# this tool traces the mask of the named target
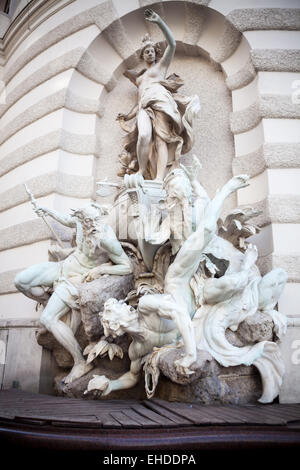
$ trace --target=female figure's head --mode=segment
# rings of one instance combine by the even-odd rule
[[[140,58],[144,60],[147,64],[152,64],[156,62],[161,56],[161,51],[159,45],[153,42],[148,34],[146,34],[142,40],[142,48],[140,54]]]
[[[146,63],[151,64],[156,61],[156,54],[155,47],[150,44],[145,47],[144,48],[142,54],[143,59]]]

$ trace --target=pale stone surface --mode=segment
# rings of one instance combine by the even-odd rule
[[[280,254],[272,253],[272,254],[262,257],[258,259],[258,265],[262,274],[266,273],[271,269],[275,267],[282,267],[288,274],[288,278],[290,282],[300,282],[300,257],[298,253],[286,255],[287,254]]]
[[[300,377],[299,373],[300,361],[300,326],[295,327],[289,327],[286,335],[281,344],[281,351],[284,359],[286,371],[283,381],[283,384],[280,392],[279,399],[280,403],[299,403],[300,399]]]
[[[27,181],[28,186],[34,193],[36,197],[42,197],[50,194],[55,191],[56,185],[56,181],[57,175],[55,171],[44,175],[31,178]],[[5,210],[18,205],[25,202],[28,202],[28,196],[26,192],[23,184],[18,185],[5,191],[1,194],[1,201],[0,206],[1,210]]]
[[[285,142],[289,142],[300,143],[300,120],[298,119],[273,119],[270,118],[262,120],[265,138],[265,143]]]
[[[3,130],[0,141],[1,145],[3,143],[20,130],[25,127],[28,126],[37,120],[43,117],[52,112],[56,111],[64,106],[66,94],[66,88],[44,98],[37,103],[27,108],[24,112],[19,114],[17,118],[10,122],[5,126],[3,126]]]
[[[283,293],[279,300],[278,308],[289,317],[295,317],[300,316],[300,287],[299,283],[289,282],[286,285]]]
[[[249,241],[257,246],[259,254],[259,256],[265,256],[271,254],[274,249],[273,228],[274,227],[270,224],[261,228],[261,229],[260,233],[256,234],[249,238]]]
[[[273,237],[274,251],[279,254],[287,254],[291,253],[299,254],[300,252],[299,242],[300,234],[300,223],[273,223],[272,229],[273,233]]]
[[[231,75],[227,77],[226,82],[227,85],[230,90],[234,90],[243,87],[247,85],[255,78],[256,74],[256,72],[254,66],[253,66],[251,58],[249,58],[246,63],[242,66],[240,70]]]
[[[29,179],[34,177],[41,176],[45,173],[50,173],[56,171],[59,163],[59,158],[60,154],[59,150],[55,150],[55,151],[39,156],[33,161],[27,161],[24,165],[18,166],[1,177],[2,184],[1,185],[1,192],[8,190],[16,186],[16,182],[22,181],[22,175],[25,179]]]
[[[238,134],[249,131],[258,125],[260,121],[262,116],[261,117],[260,107],[258,102],[255,102],[248,107],[244,109],[231,113],[230,119],[231,123],[231,129],[234,134]]]
[[[299,80],[299,73],[291,72],[258,72],[258,86],[259,92],[262,96],[271,95],[290,95],[293,90],[296,90],[295,83],[297,86],[297,80]],[[298,94],[293,92],[296,96]]]
[[[276,30],[299,30],[300,26],[300,9],[285,8],[253,8],[237,9],[230,12],[227,18],[230,22],[232,22],[239,31]]]
[[[215,9],[225,15],[228,15],[230,12],[240,8],[242,3],[238,0],[229,0],[225,2],[222,0],[211,0],[210,7]],[[255,3],[251,0],[244,0],[242,5],[244,9],[251,9],[255,7],[258,8],[265,8],[269,9],[270,7],[275,8],[282,8],[282,0],[272,0],[272,4],[269,0],[256,0]],[[298,0],[286,0],[284,4],[285,8],[292,8],[294,9],[298,7]]]
[[[259,93],[258,92],[258,78],[256,74],[255,79],[251,81],[248,85],[232,91],[232,98],[233,112],[240,111],[250,106],[258,100]]]
[[[270,30],[266,31],[245,31],[244,35],[248,41],[252,50],[261,50],[259,49],[268,50],[297,50],[300,38],[300,31],[295,30],[291,31],[283,30],[277,30],[275,31]]]
[[[10,24],[10,18],[5,14],[1,12],[0,13],[0,25],[1,23],[0,32],[0,37],[1,39],[4,35],[6,31]]]
[[[261,381],[259,376],[252,366],[250,367],[240,366],[233,368],[220,368],[220,372],[214,375],[205,377],[189,385],[183,386],[166,382],[162,379],[162,383],[159,384],[156,396],[162,399],[170,401],[198,402],[205,405],[222,404],[230,404],[239,405],[255,403],[261,394]]]
[[[266,198],[268,194],[268,174],[266,169],[265,171],[251,178],[251,184],[246,188],[238,193],[238,205],[251,205],[260,201]],[[242,156],[237,158],[243,158]]]
[[[99,112],[98,111],[99,104],[96,99],[88,99],[85,97],[83,97],[76,95],[70,91],[69,91],[66,97],[65,103],[64,103],[66,108],[70,110],[79,112],[84,113],[90,113],[90,114]]]
[[[40,156],[55,150],[59,147],[61,132],[62,131],[58,130],[34,139],[26,145],[22,146],[16,150],[6,156],[0,160],[0,172],[1,176],[18,167],[25,163],[30,161]]]
[[[30,263],[34,264],[43,260],[48,257],[48,250],[50,246],[50,241],[46,240],[35,243],[31,246],[31,250],[27,250],[25,246],[21,246],[4,251],[1,256],[3,265],[1,265],[0,270],[1,273],[9,269],[18,269],[25,266],[30,264]]]
[[[299,105],[292,102],[290,94],[285,96],[268,94],[269,95],[261,95],[259,100],[250,105],[249,107],[232,113],[231,116],[231,129],[234,134],[245,132],[256,126],[262,118],[274,119],[283,118],[289,119],[294,118],[299,118],[300,116]]]
[[[280,195],[284,194],[288,194],[292,196],[300,195],[299,181],[300,175],[300,168],[284,168],[282,169],[271,169],[267,170],[269,187],[270,194],[276,194]]]
[[[46,226],[42,220],[36,219],[37,220],[32,220],[3,229],[0,232],[1,236],[0,247],[0,251],[9,249],[14,247],[21,246],[33,243],[39,241],[46,240],[50,238],[50,229]]]
[[[262,118],[288,118],[286,119],[295,118],[300,118],[299,104],[293,102],[290,95],[279,95],[269,94],[267,95],[261,95],[260,102],[260,110]]]
[[[216,50],[211,53],[212,58],[217,62],[221,63],[233,54],[239,45],[241,40],[241,34],[230,22],[226,22],[225,30],[219,40],[219,44]]]
[[[4,211],[5,212],[0,213],[0,225],[7,228],[14,225],[17,219],[19,223],[22,223],[33,219],[32,214],[32,210],[30,202],[26,202],[19,205],[13,207]],[[41,201],[46,204],[51,206],[54,202],[55,198],[54,194],[41,198]]]
[[[174,367],[174,361],[180,357],[182,350],[176,349],[169,352],[161,357],[159,364],[161,370],[164,376],[172,380],[172,384],[162,377],[156,392],[155,397],[171,401],[178,401],[197,402],[203,404],[235,404],[254,403],[259,397],[261,393],[261,382],[257,373],[253,367],[242,366],[225,368],[221,366],[204,351],[199,351],[196,365],[191,368],[195,373],[185,380],[178,376]]]
[[[275,49],[271,50],[267,49],[257,49],[251,51],[251,55],[254,67],[260,71],[270,71],[293,72],[300,72],[300,54],[299,50],[295,49],[292,50],[288,49]]]
[[[16,275],[19,270],[17,269],[13,269],[15,270],[8,270],[3,273],[0,273],[0,295],[5,294],[17,292],[17,290],[15,287],[14,283],[14,279]]]
[[[0,116],[4,113],[8,107],[14,104],[25,95],[48,80],[65,71],[75,67],[80,59],[84,52],[83,48],[78,47],[54,59],[44,66],[39,69],[39,71],[32,74],[28,78],[6,95],[6,102],[1,111]]]
[[[299,168],[300,164],[300,143],[279,143],[266,143],[257,150],[241,157],[243,158],[237,157],[233,159],[233,173],[238,174],[242,172],[245,172],[251,176],[255,176],[263,172],[267,168]]]
[[[77,66],[78,71],[88,78],[95,81],[96,83],[103,84],[107,90],[107,91],[111,91],[114,87],[116,83],[115,77],[111,75],[110,71],[107,70],[106,71],[102,64],[102,67],[87,51],[81,58]]]
[[[77,198],[87,199],[92,196],[94,180],[92,176],[68,175],[64,173],[55,172],[51,172],[27,180],[28,187],[33,191],[36,197],[44,197],[53,193],[62,194],[66,196],[71,196]],[[24,185],[19,185],[5,191],[1,195],[1,202],[0,204],[1,210],[6,210],[28,201],[28,195],[25,194]]]
[[[183,40],[184,43],[193,44],[197,44],[204,27],[205,27],[205,22],[208,16],[207,9],[203,8],[200,11],[198,5],[195,5],[189,2],[185,2],[185,30]]]
[[[268,167],[273,168],[299,168],[300,164],[300,142],[287,142],[283,143],[279,142],[277,143],[264,143],[264,153],[266,162]]]
[[[266,199],[255,204],[255,208],[262,211],[260,215],[253,220],[261,227],[262,227],[271,223],[300,223],[300,197],[297,195],[278,195],[274,194],[267,197]]]
[[[70,84],[70,80],[73,75],[73,70],[69,69],[58,74],[42,83],[31,90],[23,96],[15,103],[8,108],[2,117],[3,128],[5,126],[14,119],[18,117],[18,115],[28,108],[37,103],[48,96],[63,89],[68,88]]]
[[[256,150],[240,157],[235,157],[232,162],[233,174],[240,174],[241,172],[245,172],[251,177],[257,176],[262,173],[266,169],[266,165],[264,157],[264,149],[262,145]]]
[[[273,321],[270,315],[261,312],[257,312],[257,313],[251,316],[244,321],[240,324],[236,334],[239,338],[243,344],[249,344],[258,342],[263,341],[273,341]]]
[[[35,337],[36,330],[33,328],[13,328],[9,330],[9,334],[7,346],[6,361],[10,366],[5,368],[3,382],[2,386],[5,390],[13,387],[20,388],[23,390],[36,393],[39,391],[40,369],[42,349],[37,343]],[[28,372],[30,369],[30,375]]]
[[[248,131],[238,134],[234,135],[235,148],[236,152],[236,157],[241,157],[250,153],[257,151],[261,147],[264,142],[264,129],[261,121],[257,125]]]
[[[37,70],[44,66],[46,61],[45,51],[50,48],[57,53],[52,55],[58,55],[62,48],[66,52],[74,49],[74,39],[77,38],[76,45],[82,47],[87,46],[96,37],[100,30],[95,25],[91,25],[76,32],[73,37],[68,35],[66,31],[62,32],[64,36],[59,43],[57,38],[51,34],[46,35],[43,39],[41,38],[24,51],[24,53],[18,57],[6,71],[4,77],[6,83],[10,82],[9,92],[22,81],[22,78],[29,78],[28,72],[30,69],[27,64],[30,62],[32,67],[31,68],[32,72]]]

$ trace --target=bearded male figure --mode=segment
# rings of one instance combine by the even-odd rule
[[[63,316],[72,311],[73,316],[79,308],[76,302],[78,295],[77,285],[85,281],[90,281],[106,274],[123,275],[130,274],[132,269],[129,259],[125,253],[112,228],[101,220],[100,211],[95,205],[91,204],[84,208],[73,210],[71,215],[65,215],[51,209],[37,206],[34,209],[38,216],[50,216],[65,226],[76,229],[76,249],[62,261],[56,262],[46,262],[34,265],[19,273],[15,279],[15,284],[18,290],[28,297],[46,305],[40,319],[41,323],[51,332],[56,339],[72,356],[74,360],[74,365],[71,371],[64,379],[64,383],[69,383],[87,373],[92,367],[91,363],[87,365],[83,357],[81,349],[74,335],[73,329],[61,320]],[[49,288],[54,290],[49,299]]]

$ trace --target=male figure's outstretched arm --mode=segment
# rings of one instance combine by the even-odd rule
[[[48,208],[39,206],[36,206],[36,208],[34,208],[34,210],[38,216],[49,216],[61,224],[71,228],[75,228],[76,226],[76,221],[72,216],[65,214],[63,214],[53,209]]]
[[[165,281],[165,285],[174,278],[179,277],[184,277],[188,283],[198,269],[200,258],[206,245],[210,242],[217,229],[217,222],[220,216],[223,204],[226,198],[232,193],[248,185],[248,181],[249,177],[246,175],[240,175],[234,177],[222,187],[222,188],[216,195],[207,205],[205,209],[203,219],[199,224],[195,232],[192,233],[184,243],[180,249],[174,261],[168,269]]]

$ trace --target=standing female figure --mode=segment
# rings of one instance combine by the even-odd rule
[[[176,44],[173,34],[158,14],[148,8],[145,12],[146,20],[157,24],[165,36],[167,47],[162,57],[159,58],[160,52],[159,47],[153,43],[147,34],[144,39],[141,55],[146,67],[140,72],[127,71],[124,75],[136,84],[138,91],[138,103],[127,115],[120,113],[117,118],[121,121],[127,121],[136,116],[136,124],[134,130],[129,133],[124,149],[130,154],[131,161],[137,160],[139,173],[147,178],[150,172],[151,178],[162,182],[165,175],[168,164],[177,164],[182,153],[186,153],[191,149],[193,142],[192,120],[200,108],[199,99],[196,95],[191,98],[181,95],[176,91],[184,83],[175,73],[166,79],[167,71],[175,52]],[[129,169],[134,166],[129,164]]]

